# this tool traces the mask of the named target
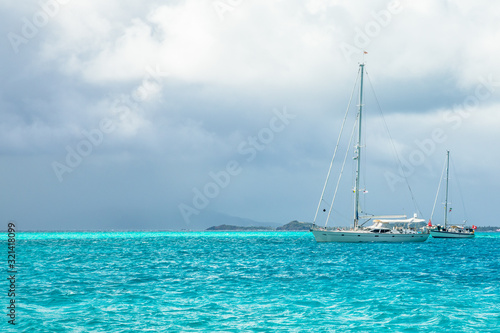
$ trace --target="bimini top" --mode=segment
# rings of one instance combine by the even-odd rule
[[[411,223],[426,222],[424,221],[426,220],[413,217],[413,218],[406,219],[402,219],[384,220],[376,220],[373,222],[390,223]]]
[[[411,218],[406,219],[406,215],[394,216],[374,216],[371,218],[381,218],[379,219],[374,220],[374,223],[411,223],[426,222],[424,221],[426,220],[417,218],[417,214],[413,214],[415,215]],[[388,218],[391,217],[391,219],[385,219],[383,218]],[[365,217],[368,218],[368,217],[369,216]]]

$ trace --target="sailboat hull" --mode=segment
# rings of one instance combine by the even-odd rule
[[[345,231],[333,231],[329,230],[325,231],[321,230],[311,230],[317,242],[331,242],[354,243],[374,242],[387,243],[416,242],[423,242],[427,240],[429,236],[429,233],[375,233],[363,231],[343,230]]]
[[[430,234],[433,238],[474,238],[476,234],[472,233],[467,233],[443,231],[432,231],[431,229]]]

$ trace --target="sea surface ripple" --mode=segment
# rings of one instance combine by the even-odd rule
[[[430,239],[423,243],[379,244],[374,243],[358,244],[317,243],[309,232],[142,232],[74,233],[19,233],[17,245],[16,330],[28,332],[129,332],[133,331],[190,332],[500,332],[500,238],[498,234],[479,233],[474,240]],[[2,330],[11,328],[3,314]],[[8,286],[4,280],[2,293],[6,293]]]

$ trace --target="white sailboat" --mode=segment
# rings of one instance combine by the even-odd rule
[[[446,166],[446,183],[445,192],[444,215],[444,226],[439,225],[433,226],[429,220],[430,233],[433,238],[475,238],[475,230],[476,228],[473,224],[472,228],[465,227],[465,221],[463,225],[449,225],[448,220],[448,212],[449,214],[448,205],[449,177],[449,151],[447,151]],[[438,186],[438,192],[436,195],[436,199],[433,210],[434,212],[435,205],[438,197],[439,191],[440,186]],[[432,214],[431,214],[431,220],[432,218]]]
[[[417,218],[416,213],[411,219],[404,215],[394,216],[362,216],[359,193],[360,193],[361,144],[362,134],[361,128],[362,124],[363,98],[363,80],[364,70],[365,63],[360,63],[360,78],[359,107],[357,117],[357,130],[358,134],[356,148],[356,155],[354,159],[357,160],[355,177],[354,198],[354,215],[352,228],[327,228],[327,224],[330,217],[337,190],[335,190],[334,198],[324,227],[317,227],[316,220],[320,206],[324,196],[331,170],[340,139],[340,134],[339,139],[321,197],[311,230],[317,242],[421,242],[426,241],[429,236],[429,232],[425,227],[421,229],[413,228],[412,224],[420,222],[425,222],[425,220]],[[363,227],[364,224],[372,219],[373,224],[367,227]]]

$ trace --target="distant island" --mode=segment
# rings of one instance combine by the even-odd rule
[[[247,227],[243,226],[239,226],[223,224],[218,226],[213,226],[206,229],[208,231],[274,231],[275,229],[271,227],[257,226],[251,226]]]
[[[312,228],[312,223],[305,222],[301,222],[294,220],[282,226],[275,228],[271,227],[259,226],[251,226],[247,227],[241,226],[229,225],[225,224],[217,226],[213,226],[206,229],[208,231],[308,231]]]
[[[300,222],[296,220],[294,220],[280,227],[277,227],[276,230],[281,231],[308,231],[312,228],[313,224],[314,223],[304,222]]]
[[[223,224],[218,226],[213,226],[206,229],[208,231],[309,231],[313,224],[308,222],[301,222],[294,220],[282,226],[276,228],[263,226],[240,226]],[[499,227],[487,226],[478,226],[476,232],[494,232],[500,229]],[[421,223],[421,227],[425,225],[425,223]]]
[[[496,232],[500,230],[500,227],[488,226],[477,226],[476,232]]]

